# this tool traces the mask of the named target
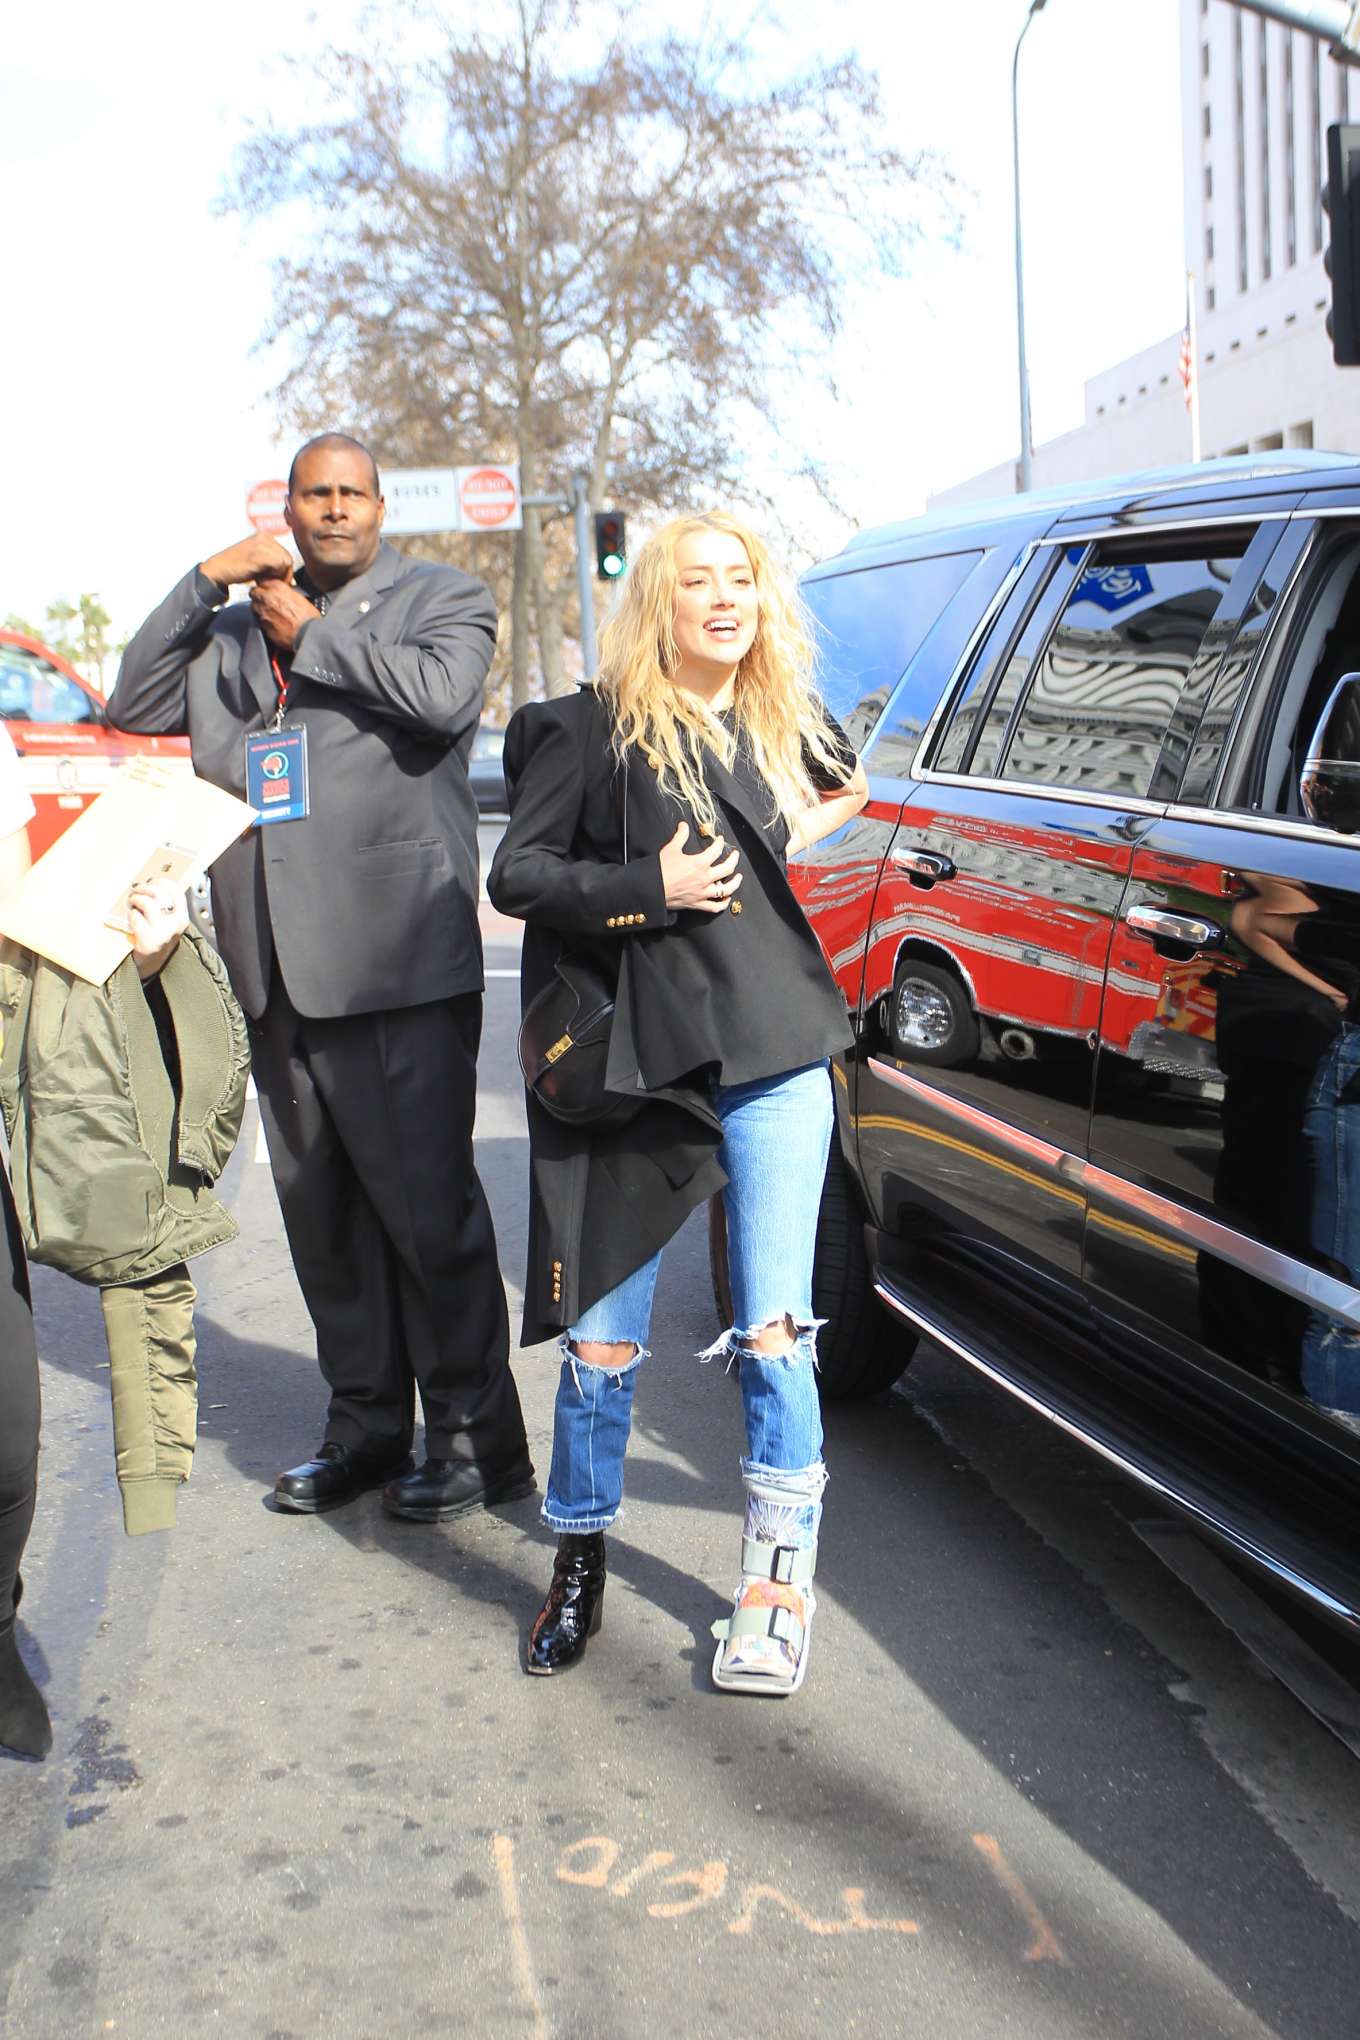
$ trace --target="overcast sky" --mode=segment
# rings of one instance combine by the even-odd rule
[[[189,564],[244,532],[244,486],[278,465],[267,363],[253,348],[269,308],[269,284],[260,243],[210,210],[246,119],[281,104],[276,54],[342,35],[355,9],[339,0],[317,26],[313,0],[236,0],[226,12],[141,0],[130,10],[71,0],[65,5],[10,10],[0,71],[0,213],[6,221],[5,442],[10,472],[0,609],[39,616],[53,597],[100,592],[121,630],[134,626]],[[1010,63],[1025,0],[896,0],[891,8],[834,0],[790,0],[785,18],[802,27],[808,57],[852,47],[879,72],[900,142],[941,151],[972,192],[961,251],[925,251],[911,280],[858,301],[837,369],[839,402],[811,396],[798,415],[832,463],[838,497],[860,525],[915,513],[927,493],[1013,454],[1017,437],[1010,149]],[[1183,300],[1177,0],[1051,0],[1026,39],[1021,74],[1027,304],[1036,439],[1049,438],[1082,422],[1082,380],[1180,326]],[[847,527],[828,515],[814,535],[830,551]]]

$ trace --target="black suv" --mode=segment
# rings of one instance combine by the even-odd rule
[[[817,1284],[827,1393],[865,1393],[893,1381],[924,1334],[1055,1420],[1343,1622],[1360,1627],[1360,845],[1360,462],[1308,454],[1226,460],[864,532],[802,584],[822,637],[824,695],[863,753],[872,795],[859,819],[802,858],[796,883],[856,1020],[857,1045],[836,1071],[841,1146],[827,1183]]]

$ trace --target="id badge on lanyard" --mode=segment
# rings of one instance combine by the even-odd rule
[[[259,826],[304,819],[309,812],[306,726],[288,724],[284,721],[289,689],[276,658],[270,658],[278,688],[278,709],[266,730],[246,736],[246,800],[256,811]]]

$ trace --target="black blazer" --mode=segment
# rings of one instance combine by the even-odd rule
[[[709,917],[676,915],[666,907],[658,853],[673,834],[682,809],[661,793],[655,773],[634,756],[627,773],[628,859],[624,860],[621,789],[605,708],[591,688],[521,709],[509,723],[504,758],[511,817],[487,879],[497,909],[525,921],[521,993],[526,1004],[548,980],[563,945],[592,957],[617,978],[617,1001],[609,1054],[609,1088],[647,1095],[642,1111],[621,1129],[594,1131],[564,1127],[529,1098],[531,1201],[523,1341],[531,1345],[567,1325],[666,1243],[691,1211],[726,1182],[716,1158],[722,1131],[696,1072],[696,1022],[704,1003],[702,945],[685,928]],[[709,780],[748,869],[763,858],[760,879],[788,909],[794,962],[809,1000],[831,1000],[833,1012],[845,1015],[817,942],[788,886],[784,869],[743,789],[721,767],[708,767]],[[774,1071],[793,1066],[780,1047],[781,1001],[753,1001],[752,1025],[769,1029],[765,1066]],[[727,939],[742,940],[742,921],[724,927]]]
[[[495,606],[483,585],[453,568],[405,558],[384,543],[371,569],[334,593],[325,616],[307,625],[292,661],[294,689],[287,718],[307,728],[310,812],[306,819],[253,829],[220,858],[211,873],[216,936],[239,1000],[252,1018],[263,1012],[275,954],[290,999],[304,1017],[330,1017],[411,1006],[483,988],[477,909],[476,811],[466,767],[496,636]],[[127,647],[108,711],[115,727],[142,733],[189,733],[195,770],[212,782],[244,798],[246,734],[261,730],[275,712],[277,693],[266,641],[247,603],[215,607],[216,590],[195,570],[153,612]]]

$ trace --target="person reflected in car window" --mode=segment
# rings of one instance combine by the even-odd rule
[[[1246,956],[1239,967],[1218,973],[1217,1056],[1225,1081],[1222,1151],[1214,1191],[1223,1218],[1294,1258],[1331,1267],[1353,1284],[1360,1255],[1360,1199],[1345,1196],[1348,1176],[1360,1184],[1360,1108],[1339,1102],[1360,1061],[1360,1029],[1353,1024],[1360,970],[1346,954],[1345,937],[1306,886],[1279,874],[1241,873],[1228,927]],[[1360,1342],[1333,1318],[1206,1253],[1200,1256],[1200,1299],[1208,1343],[1277,1384],[1297,1387],[1330,1413],[1346,1416],[1350,1396],[1360,1428]],[[1336,1375],[1348,1341],[1355,1387],[1340,1386]],[[1342,1111],[1356,1114],[1349,1158],[1344,1152]]]

